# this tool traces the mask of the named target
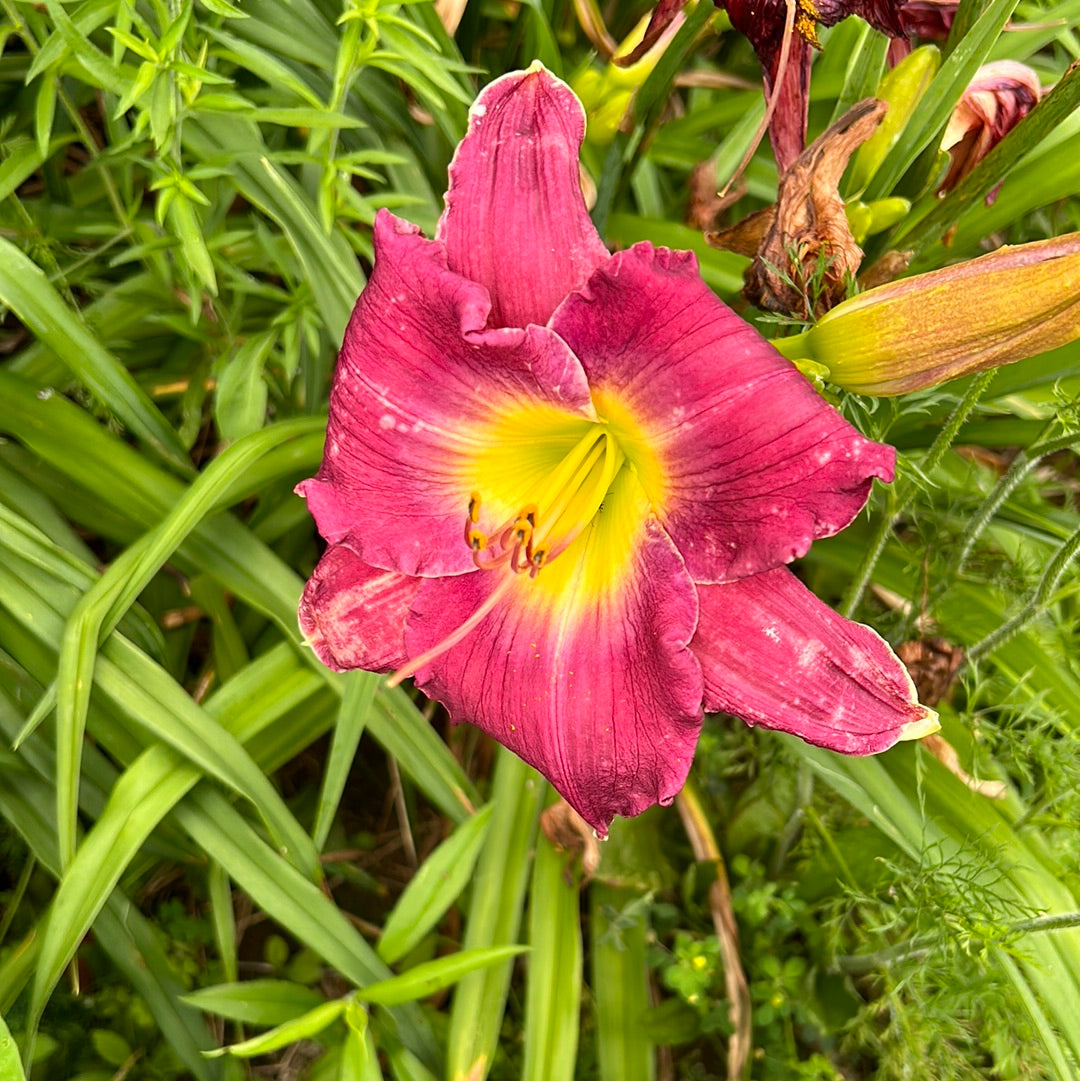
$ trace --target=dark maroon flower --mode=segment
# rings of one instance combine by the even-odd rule
[[[906,47],[911,36],[938,39],[946,38],[960,0],[829,0],[793,0],[789,10],[788,0],[713,0],[716,6],[727,11],[733,27],[750,40],[761,65],[771,112],[769,124],[770,139],[780,172],[785,171],[805,148],[812,50],[819,47],[815,25],[832,26],[854,14]],[[654,11],[641,46],[618,63],[631,64],[659,39],[662,32],[682,7],[686,0],[661,0]]]

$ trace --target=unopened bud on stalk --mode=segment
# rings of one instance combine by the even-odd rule
[[[587,118],[587,142],[602,148],[614,139],[634,95],[658,63],[670,41],[684,21],[683,13],[675,11],[669,22],[647,50],[629,65],[625,64],[625,58],[636,52],[649,24],[647,17],[643,18],[627,38],[620,44],[611,60],[601,71],[587,66],[571,79],[571,85],[586,108]]]
[[[803,334],[773,343],[790,359],[827,366],[829,380],[838,386],[868,395],[891,396],[928,388],[970,373],[1022,360],[1080,338],[1080,232],[1053,239],[1003,248],[979,258],[877,287],[840,303]]]
[[[940,65],[940,51],[934,46],[927,45],[919,48],[906,57],[884,76],[875,94],[878,99],[886,102],[888,109],[883,120],[877,129],[859,148],[853,158],[850,173],[851,190],[860,192],[865,189],[909,123]]]

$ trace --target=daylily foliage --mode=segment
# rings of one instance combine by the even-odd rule
[[[641,244],[610,255],[587,216],[577,170],[585,116],[572,92],[539,65],[497,79],[481,93],[451,168],[446,207],[434,240],[384,210],[375,221],[375,268],[347,329],[335,379],[324,461],[317,477],[299,486],[329,546],[305,591],[299,612],[303,631],[322,660],[333,668],[395,671],[444,704],[453,719],[477,724],[541,771],[601,835],[613,818],[673,800],[689,770],[704,711],[724,711],[846,753],[872,753],[935,729],[934,713],[918,704],[908,672],[873,630],[838,617],[786,568],[815,540],[843,529],[865,504],[874,478],[892,480],[895,452],[862,436],[817,396],[798,371],[703,285],[693,255]]]

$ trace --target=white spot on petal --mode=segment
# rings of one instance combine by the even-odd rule
[[[395,425],[395,420],[393,416],[389,414],[383,414],[378,421],[380,429],[387,431],[393,429]]]

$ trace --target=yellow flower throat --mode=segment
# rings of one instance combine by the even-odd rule
[[[465,541],[472,550],[474,563],[481,570],[493,570],[507,565],[516,573],[528,572],[534,577],[549,558],[562,552],[577,538],[601,510],[604,500],[626,459],[618,441],[606,426],[589,424],[588,429],[537,488],[532,499],[522,504],[514,515],[487,534],[478,527],[483,500],[480,491],[473,491],[469,499],[465,529]]]
[[[466,456],[469,491],[462,537],[478,570],[510,570],[472,614],[445,637],[394,673],[388,682],[393,687],[463,640],[505,599],[524,574],[531,580],[574,545],[574,557],[549,570],[529,591],[532,604],[552,604],[564,612],[578,603],[587,604],[617,584],[630,567],[644,518],[658,510],[665,489],[663,472],[655,453],[622,403],[593,389],[598,420],[573,417],[549,405],[507,410],[479,430],[462,434],[476,450]]]

